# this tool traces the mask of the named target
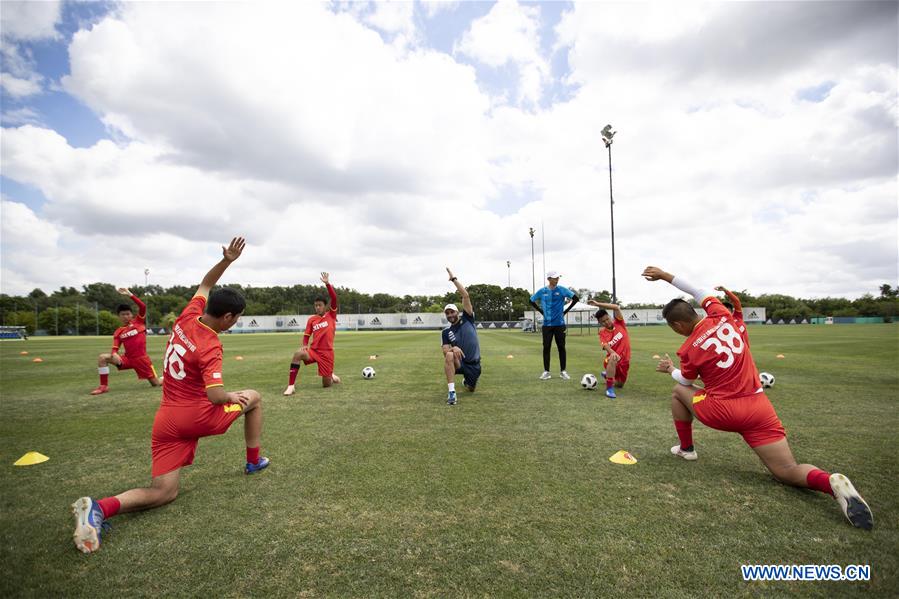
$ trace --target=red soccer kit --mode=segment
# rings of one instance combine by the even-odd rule
[[[615,381],[624,384],[627,379],[631,354],[630,340],[625,321],[622,319],[615,318],[613,322],[613,328],[610,330],[602,326],[599,331],[599,338],[601,343],[605,343],[619,355],[620,359],[616,368]],[[604,368],[608,366],[609,357],[608,352],[603,363]]]
[[[223,351],[217,333],[199,320],[206,306],[206,298],[196,295],[188,304],[175,323],[166,349],[163,367],[165,379],[161,404],[156,414],[152,431],[153,478],[192,464],[199,437],[223,434],[241,414],[242,406],[232,403],[217,405],[210,402],[206,394],[208,387],[223,386],[222,373],[222,361]]]
[[[678,351],[682,375],[687,379],[701,378],[705,388],[696,392],[693,399],[694,412],[698,419],[711,428],[740,433],[751,447],[773,443],[785,437],[784,429],[767,397],[762,391],[761,384],[749,349],[735,319],[719,300],[708,296],[701,303],[708,316],[700,321]]]
[[[116,355],[120,346],[124,346],[125,354],[120,356],[122,363],[116,366],[118,370],[134,369],[139,380],[156,378],[157,374],[146,351],[146,305],[137,297],[132,294],[131,298],[138,307],[138,315],[133,318],[129,324],[118,328],[114,333],[114,339],[111,353]]]
[[[334,359],[334,338],[337,321],[338,301],[336,294],[332,286],[328,283],[327,288],[330,299],[330,308],[323,316],[313,315],[308,319],[304,336],[303,343],[309,354],[309,358],[304,360],[305,364],[318,363],[318,375],[322,377],[329,377],[333,375]],[[311,345],[309,341],[310,335],[312,338]]]

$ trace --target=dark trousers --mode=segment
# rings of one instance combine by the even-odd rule
[[[566,370],[566,366],[567,358],[565,342],[566,338],[566,326],[542,326],[543,350],[543,356],[544,370],[549,372],[550,366],[550,356],[552,341],[555,340],[558,349],[560,365],[560,370]]]

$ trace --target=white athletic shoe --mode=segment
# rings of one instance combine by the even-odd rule
[[[283,393],[284,396],[289,396],[294,394],[295,392],[295,386],[293,385],[289,385],[285,390]]]
[[[566,381],[571,379],[570,375],[564,370],[563,369],[560,373],[560,377],[562,380],[566,380]]]
[[[541,380],[547,380],[551,379],[551,375],[549,371],[544,371],[539,378]]]
[[[694,461],[698,459],[698,455],[695,450],[691,451],[684,451],[679,444],[671,447],[671,453],[676,456],[681,457],[686,460],[690,461]]]
[[[853,526],[869,530],[873,528],[873,515],[868,505],[845,475],[835,473],[830,476],[830,482],[835,498],[844,514]]]
[[[335,374],[332,374],[332,382],[335,384],[339,384],[342,382],[341,381],[340,377]]]

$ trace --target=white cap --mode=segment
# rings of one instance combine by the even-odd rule
[[[445,313],[447,310],[451,310],[457,312],[459,311],[456,305],[451,303],[445,306],[444,311]]]
[[[559,272],[554,270],[549,270],[546,275],[548,279],[555,278],[560,278],[560,276]]]

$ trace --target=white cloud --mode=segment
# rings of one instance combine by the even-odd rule
[[[8,73],[3,73],[0,76],[0,84],[5,93],[16,98],[21,98],[39,93],[42,90],[39,82],[31,79],[27,79],[16,77]]]
[[[462,38],[455,46],[454,51],[468,56],[487,66],[496,68],[511,64],[517,66],[519,79],[518,96],[521,101],[534,104],[539,101],[550,74],[550,68],[546,59],[542,57],[540,49],[539,30],[540,9],[536,6],[525,6],[513,1],[503,1],[495,3],[489,13],[473,22]]]
[[[20,40],[34,40],[52,38],[58,35],[55,28],[60,19],[61,13],[61,2],[48,0],[44,1],[15,1],[5,0],[0,11],[0,30],[4,37]]]
[[[420,0],[419,3],[428,19],[432,19],[443,13],[451,13],[459,6],[460,2],[459,0]]]

